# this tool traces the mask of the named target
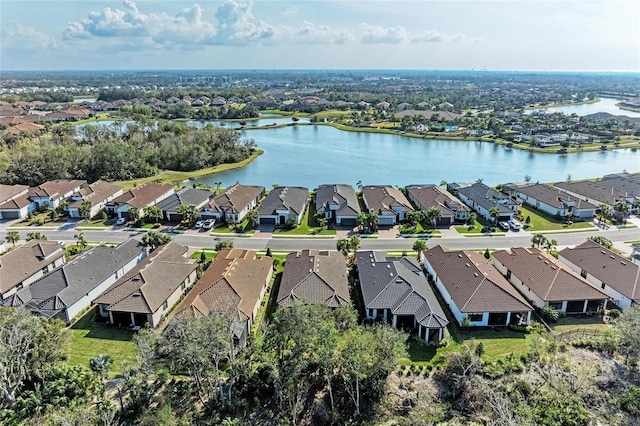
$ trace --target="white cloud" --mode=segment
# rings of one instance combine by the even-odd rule
[[[286,16],[290,16],[294,15],[298,13],[298,9],[297,6],[293,6],[289,7],[280,12],[281,15]]]
[[[361,39],[361,43],[389,43],[394,44],[402,42],[407,38],[407,32],[402,26],[390,27],[382,27],[378,25],[371,25],[364,23],[359,25],[363,32]]]
[[[218,8],[215,15],[219,23],[218,34],[216,38],[219,43],[224,44],[228,43],[235,44],[242,44],[254,41],[266,39],[273,37],[276,29],[264,22],[256,19],[251,12],[251,3],[244,3],[232,0],[229,0]]]
[[[435,42],[441,42],[445,40],[448,36],[445,34],[441,33],[436,30],[430,30],[423,33],[419,34],[412,38],[411,43]]]
[[[58,47],[57,42],[51,37],[44,33],[38,31],[32,27],[27,27],[16,21],[9,21],[5,24],[3,24],[0,30],[0,37],[2,48],[11,48],[27,50],[48,49],[52,50]]]
[[[309,22],[304,22],[303,26],[293,34],[295,41],[300,43],[313,44],[343,44],[350,41],[354,41],[356,39],[351,32],[345,29],[333,29],[326,25],[319,25]]]

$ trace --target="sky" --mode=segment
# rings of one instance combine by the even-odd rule
[[[290,0],[156,1],[134,0],[114,1],[92,0],[0,0],[0,70],[222,69],[326,69],[491,70],[578,71],[623,71],[640,72],[640,0],[514,0],[492,1],[479,0],[411,1],[387,0]]]

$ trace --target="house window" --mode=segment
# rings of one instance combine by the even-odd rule
[[[48,264],[46,267],[42,268],[42,272],[43,274],[47,274],[49,271],[49,269]]]
[[[549,302],[549,306],[553,308],[555,310],[561,310],[563,305],[563,302]]]
[[[507,270],[506,277],[508,279],[512,278],[511,277],[511,271],[509,270]]]
[[[164,301],[162,305],[162,309],[165,310],[169,309],[168,308],[168,301]]]
[[[186,287],[186,282],[183,281],[181,284],[181,290],[184,290]]]
[[[604,282],[601,284],[601,288],[604,289],[605,289],[606,285]]]
[[[16,286],[16,290],[18,291],[22,289],[23,288],[23,284],[22,282],[20,283]]]
[[[582,268],[580,275],[582,276],[580,277],[586,278],[587,276],[587,272],[583,269]]]
[[[483,313],[472,313],[468,315],[470,321],[473,322],[481,322],[483,319]]]

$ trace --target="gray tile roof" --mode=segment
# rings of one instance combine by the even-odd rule
[[[516,192],[521,193],[555,208],[562,209],[566,208],[566,203],[569,202],[574,203],[574,208],[579,209],[595,209],[596,206],[579,198],[573,196],[557,188],[542,184],[538,184],[516,189]]]
[[[628,177],[623,176],[615,177],[606,177],[597,183],[607,187],[612,187],[622,192],[631,194],[635,196],[640,198],[640,175],[628,175]]]
[[[0,293],[4,294],[26,279],[38,272],[48,265],[64,256],[63,246],[55,241],[32,240],[1,256],[0,257]]]
[[[625,296],[630,299],[640,303],[640,266],[609,250],[592,240],[588,240],[583,243],[573,248],[566,248],[559,252],[559,256],[567,260]]]
[[[458,308],[463,313],[471,313],[484,312],[495,313],[531,311],[533,309],[520,293],[480,254],[475,252],[453,252],[438,245],[425,252],[425,262],[430,265]]]
[[[563,190],[571,192],[583,197],[595,200],[606,204],[612,206],[618,201],[628,198],[633,198],[633,195],[625,191],[621,191],[617,189],[594,182],[586,181],[580,182],[561,182],[554,184],[554,186]]]
[[[55,316],[58,312],[73,304],[92,290],[124,265],[137,257],[147,249],[137,240],[131,239],[114,248],[104,247],[95,247],[83,253],[76,258],[36,281],[27,288],[19,291],[18,298],[33,311],[47,317]]]
[[[519,247],[494,252],[493,257],[511,271],[512,275],[520,280],[544,301],[584,300],[588,299],[593,300],[609,298],[603,293],[594,287],[567,267],[548,254],[537,248],[527,248]]]
[[[222,193],[211,200],[209,207],[212,211],[220,213],[226,212],[234,214],[242,211],[254,200],[262,196],[265,192],[265,188],[261,186],[252,186],[237,184],[229,187]]]
[[[443,216],[453,216],[456,211],[471,211],[467,206],[447,191],[434,184],[428,185],[410,185],[406,187],[409,198],[412,198],[420,209],[426,211],[432,207],[436,207],[441,212]]]
[[[308,197],[308,188],[300,187],[289,187],[288,186],[273,188],[259,207],[259,215],[276,215],[276,210],[285,210],[289,212],[289,214],[298,215],[304,211]]]
[[[419,324],[432,328],[441,328],[448,324],[446,316],[425,276],[424,272],[416,260],[409,258],[387,258],[383,252],[367,251],[358,251],[356,256],[360,285],[365,308],[372,309],[390,309],[393,315],[413,315]]]
[[[393,212],[392,207],[401,208],[406,212],[414,210],[412,205],[402,192],[397,188],[393,186],[384,186],[386,185],[374,186],[373,185],[363,187],[362,192],[363,199],[368,209],[378,212],[386,211]]]
[[[341,253],[333,251],[302,250],[304,251],[291,253],[287,256],[278,294],[277,300],[278,306],[288,306],[297,301],[305,303],[323,303],[333,307],[348,305],[350,301],[347,276],[346,259]]]
[[[500,210],[500,213],[513,213],[514,210],[507,207],[507,205],[513,206],[518,204],[513,200],[509,196],[495,190],[482,183],[475,183],[472,185],[458,189],[458,194],[461,194],[487,210],[496,207]]]
[[[316,212],[323,213],[330,210],[330,206],[338,206],[336,210],[336,216],[357,216],[361,211],[356,193],[352,186],[341,184],[334,185],[328,184],[326,185],[320,185],[317,190],[315,198]]]
[[[181,205],[191,205],[200,206],[208,200],[214,195],[214,192],[206,190],[190,188],[183,188],[178,191],[158,202],[155,206],[166,212],[176,212],[177,207]]]

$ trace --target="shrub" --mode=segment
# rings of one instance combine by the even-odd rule
[[[622,409],[635,416],[640,416],[640,387],[631,385],[628,391],[623,394],[617,398],[617,403]]]
[[[623,313],[618,309],[610,309],[612,310],[609,310],[605,313],[612,319],[617,319]]]
[[[547,306],[541,309],[541,315],[545,320],[553,322],[557,322],[560,317],[560,313],[556,311],[553,307],[549,306]]]
[[[215,246],[215,250],[218,251],[225,249],[230,249],[234,247],[234,245],[232,241],[218,241]]]

